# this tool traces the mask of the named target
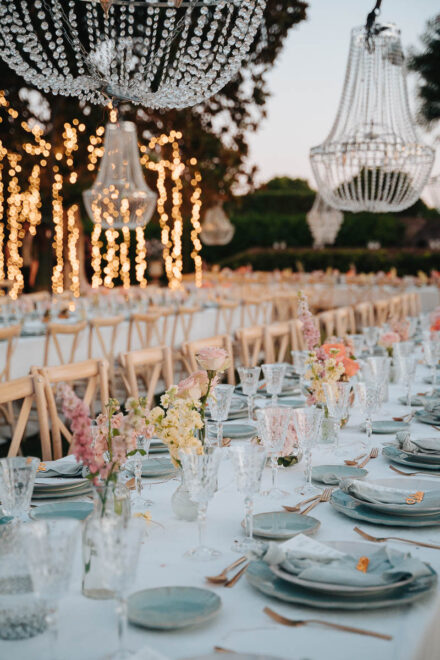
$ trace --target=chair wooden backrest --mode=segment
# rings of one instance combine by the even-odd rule
[[[389,303],[389,317],[394,319],[401,320],[403,316],[403,305],[402,296],[394,296],[390,298]]]
[[[21,324],[17,324],[6,327],[0,329],[0,341],[7,341],[6,350],[5,361],[0,369],[0,382],[10,380],[10,372],[12,356],[16,348],[17,340],[21,333]]]
[[[335,321],[336,335],[342,338],[349,334],[355,334],[356,330],[356,325],[355,320],[354,309],[351,307],[343,307],[335,310]]]
[[[322,312],[317,315],[319,321],[320,327],[325,338],[330,337],[335,335],[336,329],[336,323],[335,310],[327,310],[329,311]]]
[[[233,358],[233,349],[231,339],[229,335],[219,335],[212,337],[188,342],[182,345],[182,352],[191,371],[196,371],[200,368],[197,363],[196,355],[201,348],[213,347],[224,348],[231,358],[231,364],[226,372],[227,378],[229,384],[235,384],[235,378]]]
[[[84,402],[90,409],[95,400],[99,388],[101,407],[104,411],[109,399],[108,376],[108,362],[104,359],[91,359],[85,361],[51,367],[32,367],[32,375],[41,375],[44,386],[45,399],[51,428],[53,455],[54,460],[63,456],[62,445],[62,436],[71,444],[72,440],[72,435],[60,417],[57,407],[56,398],[56,388],[58,384],[64,382],[73,387],[79,381],[86,381],[86,386],[83,398]]]
[[[232,324],[235,311],[239,304],[239,302],[235,300],[219,300],[218,304],[215,322],[215,331],[216,335],[221,332],[225,333],[229,335],[232,333]]]
[[[417,292],[412,292],[408,294],[409,308],[409,314],[412,316],[418,316],[422,311],[420,294]]]
[[[128,334],[127,353],[132,349],[134,331],[137,336],[141,348],[148,348],[152,346],[162,345],[167,334],[168,324],[168,317],[174,313],[173,309],[167,307],[161,306],[150,305],[147,311],[142,313],[134,313],[131,315]]]
[[[93,358],[93,351],[94,339],[95,337],[104,357],[107,361],[109,366],[109,378],[110,388],[113,394],[115,390],[115,347],[119,328],[124,319],[123,315],[118,316],[98,318],[90,320],[89,325],[88,352],[88,359]],[[102,329],[104,328],[110,329],[110,337],[103,338]]]
[[[389,319],[390,313],[390,306],[388,300],[378,300],[374,302],[375,314],[375,325],[382,326]]]
[[[50,460],[52,456],[50,441],[47,413],[44,396],[44,384],[40,375],[36,375],[35,377],[29,376],[6,382],[0,383],[0,405],[5,407],[22,400],[20,411],[13,429],[11,428],[11,442],[8,451],[8,457],[14,457],[20,452],[20,448],[24,437],[30,414],[33,404],[36,403],[39,423],[39,432],[41,444],[42,460]]]
[[[269,324],[264,327],[264,347],[265,363],[272,363],[290,361],[290,356],[289,351],[291,336],[291,329],[288,321]]]
[[[165,346],[159,346],[133,351],[120,355],[119,360],[122,366],[122,375],[128,396],[139,398],[138,377],[140,376],[144,382],[146,390],[147,403],[147,407],[151,408],[159,381],[161,375],[167,389],[172,386],[173,382],[172,354],[170,348]]]
[[[357,331],[362,330],[363,327],[370,327],[375,325],[375,320],[374,307],[371,302],[363,302],[356,304],[354,308],[356,323]]]
[[[247,327],[253,327],[257,326],[262,322],[264,322],[261,317],[263,312],[263,302],[261,298],[255,298],[250,296],[242,299],[240,313],[240,329]]]
[[[305,350],[306,347],[303,330],[303,325],[301,321],[296,319],[289,322],[290,328],[291,338],[290,342],[291,346],[291,350]]]
[[[251,327],[244,327],[237,329],[236,334],[240,359],[242,366],[248,368],[257,366],[260,361],[261,351],[263,347],[264,333],[264,327],[256,325]]]
[[[200,307],[196,306],[189,307],[181,306],[177,310],[175,314],[172,331],[171,340],[171,347],[174,351],[178,348],[176,344],[177,342],[178,330],[181,329],[182,340],[178,342],[179,345],[188,341],[189,341],[190,335],[193,325],[195,314],[200,311]]]
[[[53,343],[60,364],[62,365],[74,362],[80,335],[85,329],[87,324],[86,320],[75,324],[67,324],[52,322],[47,324],[44,352],[44,366],[48,366],[50,347]],[[58,338],[71,335],[72,339],[70,350],[66,358],[64,354]]]

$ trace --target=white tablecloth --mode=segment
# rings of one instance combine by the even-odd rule
[[[435,593],[410,606],[361,612],[312,610],[272,600],[257,591],[243,577],[232,590],[205,584],[204,576],[216,574],[237,557],[231,550],[232,540],[241,534],[240,523],[243,517],[243,503],[235,488],[229,461],[225,459],[220,467],[219,489],[209,507],[207,537],[208,542],[222,551],[222,557],[214,561],[197,564],[183,557],[184,552],[196,542],[196,524],[176,520],[171,509],[171,497],[178,484],[176,480],[154,485],[149,493],[154,501],[151,511],[154,520],[164,526],[152,525],[150,537],[143,545],[134,591],[151,587],[170,585],[185,585],[211,588],[222,597],[223,607],[218,616],[202,626],[181,631],[159,632],[128,626],[129,646],[136,651],[147,645],[173,660],[179,660],[211,652],[215,645],[242,652],[266,653],[290,660],[415,660],[416,649],[425,636],[434,614]],[[58,660],[95,660],[114,650],[117,642],[114,602],[89,600],[80,594],[81,563],[78,551],[71,589],[61,603]],[[384,641],[318,627],[286,628],[271,621],[262,611],[268,605],[290,618],[314,617],[394,635],[392,641]],[[336,512],[329,503],[322,503],[311,513],[322,522],[314,538],[318,540],[362,540],[352,529],[358,522]],[[0,658],[7,660],[45,660],[50,641],[47,634],[23,641],[0,642]],[[395,535],[440,544],[440,533],[436,527],[420,528],[395,528],[359,523],[360,527],[377,536]],[[291,493],[283,503],[295,504],[301,497],[293,492],[303,479],[303,464],[280,471],[280,485]],[[360,417],[354,410],[347,426],[342,432],[341,441],[347,447],[346,458],[356,457],[361,451],[353,444],[362,438],[358,428]],[[440,572],[440,551],[396,543],[399,550],[406,550],[431,563]],[[393,476],[386,459],[381,456],[367,465],[370,478]],[[313,464],[343,463],[332,455],[332,451],[321,446],[314,451]],[[394,402],[385,406],[379,418],[389,418],[404,412],[404,407]],[[259,497],[256,501],[256,512],[281,509],[280,505]],[[428,370],[420,365],[414,392],[425,391],[429,388],[421,380]],[[427,435],[437,433],[428,426],[413,422],[412,432]],[[440,652],[438,648],[416,660],[438,660]],[[390,388],[391,401],[396,401],[403,388],[393,384]],[[377,447],[392,440],[392,436],[374,436]],[[430,633],[433,639],[439,627],[431,625]],[[271,473],[266,469],[263,479],[267,484]]]

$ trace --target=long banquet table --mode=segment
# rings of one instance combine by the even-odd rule
[[[238,556],[231,550],[233,539],[241,534],[240,524],[243,517],[243,502],[235,487],[226,450],[219,477],[219,489],[208,509],[207,541],[224,553],[218,560],[197,564],[182,556],[196,541],[196,524],[177,520],[171,511],[171,497],[179,482],[174,480],[153,485],[147,494],[154,500],[151,512],[154,523],[149,525],[150,535],[142,547],[136,582],[133,591],[167,585],[186,585],[213,589],[222,598],[222,609],[217,617],[201,626],[173,632],[160,632],[129,626],[128,634],[129,646],[138,653],[137,660],[182,659],[210,653],[215,645],[241,652],[267,653],[288,660],[433,660],[440,658],[438,626],[434,612],[440,612],[440,602],[435,604],[438,591],[409,606],[360,612],[319,610],[284,604],[258,593],[243,577],[232,589],[205,584],[204,576],[217,573]],[[90,600],[80,594],[81,570],[79,547],[70,591],[62,601],[60,611],[59,660],[97,660],[116,649],[117,638],[114,602]],[[287,628],[273,622],[263,612],[266,605],[291,618],[318,618],[393,635],[392,642],[317,627]],[[311,514],[322,522],[314,538],[319,541],[336,540],[362,540],[352,529],[358,522],[340,514],[328,503],[320,503]],[[45,634],[23,641],[0,641],[0,658],[7,660],[44,660],[50,638]],[[359,526],[375,536],[393,535],[440,544],[440,534],[436,528],[397,528],[372,525],[360,522]],[[353,443],[360,440],[360,414],[354,409],[347,426],[343,429],[341,440],[346,449],[345,458],[353,458],[361,452]],[[303,463],[280,471],[280,486],[292,493],[283,502],[293,504],[302,498],[292,491],[303,479]],[[434,569],[440,572],[440,551],[395,542],[395,547],[431,563]],[[390,385],[390,400],[378,416],[383,419],[402,414],[406,409],[396,402],[403,389],[400,385]],[[368,463],[369,478],[392,477],[388,462],[381,455]],[[343,463],[332,455],[332,449],[321,445],[314,451],[313,464]],[[426,391],[429,387],[423,381],[429,370],[420,364],[413,392]],[[257,497],[256,512],[279,510],[281,505]],[[428,426],[413,421],[412,432],[427,436],[438,432]],[[374,445],[379,447],[393,440],[393,436],[373,435]],[[423,641],[432,649],[423,656],[415,653]],[[271,477],[267,468],[263,478],[266,484]],[[150,655],[147,647],[154,649],[160,656]]]

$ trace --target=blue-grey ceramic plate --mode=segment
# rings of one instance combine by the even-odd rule
[[[407,453],[394,446],[385,446],[382,451],[383,455],[396,463],[410,467],[415,467],[419,469],[426,470],[436,471],[440,470],[440,464],[434,463],[419,462],[416,457],[417,455]]]
[[[191,587],[160,587],[137,592],[128,597],[128,619],[131,623],[148,628],[170,630],[183,628],[203,623],[217,614],[221,607],[221,598],[210,590]]]
[[[265,562],[255,561],[250,563],[246,573],[246,577],[250,584],[263,593],[276,599],[287,602],[299,604],[316,608],[329,609],[340,609],[357,610],[387,608],[407,604],[415,601],[434,590],[437,582],[437,575],[431,567],[432,575],[416,579],[408,585],[387,595],[368,598],[364,596],[354,596],[350,597],[319,593],[287,582],[276,577]]]
[[[256,433],[256,427],[250,424],[242,422],[225,422],[223,425],[223,436],[228,437],[234,439],[239,439],[253,437]],[[208,427],[208,432],[210,436],[214,436],[216,433],[216,424],[213,424]]]
[[[405,454],[411,459],[415,458],[418,462],[431,465],[431,464],[438,465],[440,464],[440,453],[427,453],[420,451],[416,453],[410,452],[403,449],[400,449],[401,452]]]
[[[39,519],[66,517],[84,521],[93,510],[93,502],[70,501],[72,502],[58,502],[42,504],[30,511],[30,517],[36,520]]]
[[[400,431],[408,430],[411,425],[405,422],[400,422],[392,420],[379,420],[377,421],[373,421],[372,426],[372,432],[376,434],[394,434]],[[361,429],[364,433],[366,426],[365,428],[365,424],[361,424]]]
[[[423,407],[426,400],[426,397],[422,397],[415,395],[414,394],[411,398],[411,406],[416,407]],[[407,401],[406,397],[400,397],[398,400],[399,403],[405,406],[407,405]]]
[[[355,466],[339,465],[321,465],[312,467],[312,479],[319,482],[331,485],[337,485],[342,478],[349,478],[362,479],[369,473],[366,469],[354,467]]]
[[[336,510],[349,517],[379,525],[407,527],[420,527],[440,525],[440,513],[431,515],[414,516],[400,515],[399,514],[393,515],[372,509],[356,500],[351,496],[338,489],[333,492],[330,501]]]
[[[142,460],[142,477],[151,477],[149,478],[167,476],[175,472],[176,468],[173,464],[170,458],[166,457],[156,457]]]
[[[0,514],[0,525],[4,525],[8,523],[13,520],[13,517],[11,516],[4,516]]]
[[[253,515],[253,532],[255,536],[277,540],[282,540],[289,539],[300,533],[305,534],[312,534],[320,527],[320,521],[310,516],[302,515],[298,513],[285,511],[277,511],[275,512],[262,513]]]
[[[355,495],[351,494],[351,496],[356,502],[369,508],[386,514],[416,517],[429,515],[430,516],[440,514],[439,499],[440,483],[434,479],[430,480],[429,476],[409,477],[395,475],[389,478],[369,480],[368,483],[373,485],[399,489],[410,493],[423,492],[424,496],[422,502],[414,502],[413,504],[399,503],[368,502]]]
[[[440,417],[434,416],[429,413],[428,413],[423,410],[419,411],[417,411],[415,417],[416,421],[435,426],[440,426]]]
[[[305,404],[305,399],[294,399],[286,397],[282,397],[279,401],[280,405],[289,407],[294,408],[300,408],[305,407],[306,403]]]

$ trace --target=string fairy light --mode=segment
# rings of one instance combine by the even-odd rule
[[[7,246],[8,257],[7,262],[7,278],[13,282],[9,294],[12,299],[16,299],[21,292],[24,286],[24,280],[21,269],[23,264],[23,260],[18,249],[22,244],[22,236],[20,220],[20,215],[21,199],[19,182],[17,174],[21,170],[19,163],[21,158],[18,154],[8,153],[9,170],[8,195],[7,220],[9,235]]]
[[[75,297],[80,297],[80,292],[79,263],[77,247],[80,233],[77,223],[79,208],[78,204],[73,204],[67,211],[68,247],[68,257],[71,269],[70,272],[70,289]]]
[[[145,236],[144,232],[144,228],[137,226],[136,229],[136,252],[135,263],[136,279],[142,289],[147,287],[147,281],[145,277],[145,273],[147,266],[147,259],[146,261],[147,254]]]
[[[63,240],[64,236],[63,219],[63,199],[61,193],[63,182],[63,176],[59,173],[59,169],[56,164],[52,169],[54,174],[52,188],[52,213],[54,228],[54,238],[53,245],[55,252],[56,262],[53,270],[52,279],[52,289],[54,293],[62,293],[64,289],[64,280],[63,271],[64,267],[63,256]]]

